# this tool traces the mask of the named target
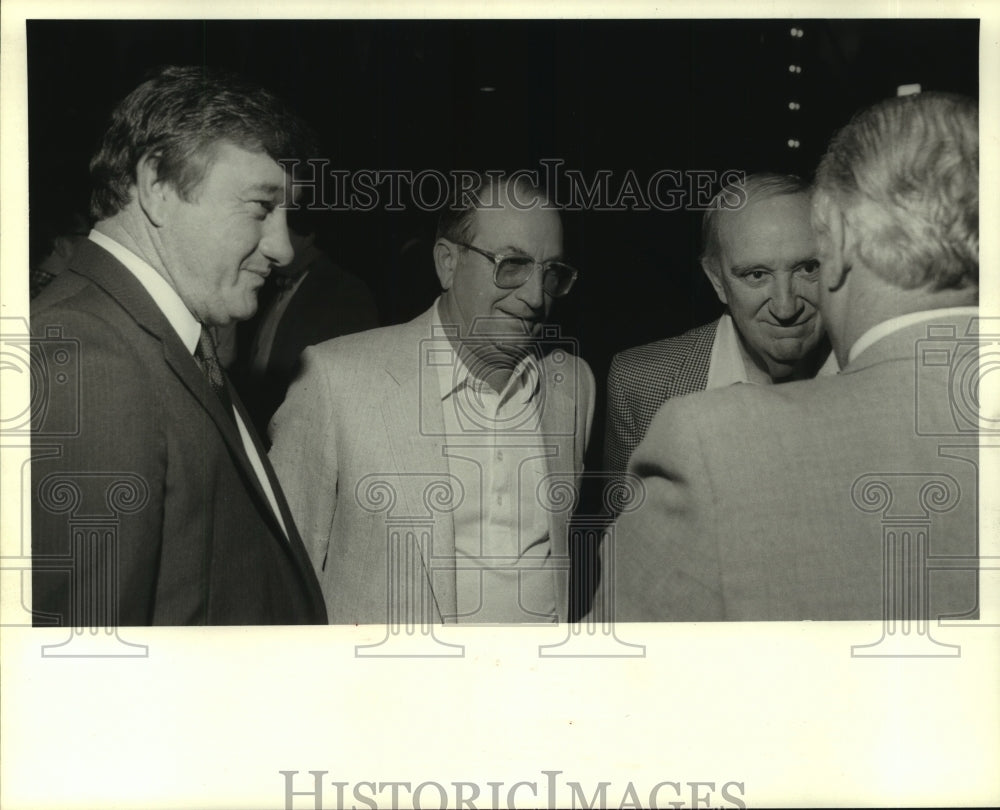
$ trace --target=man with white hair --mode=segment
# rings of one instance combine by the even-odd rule
[[[817,171],[813,202],[813,221],[819,244],[819,306],[841,369],[840,374],[773,387],[739,385],[669,401],[658,414],[628,467],[645,485],[645,503],[620,518],[602,552],[606,571],[614,555],[617,620],[779,620],[924,619],[977,613],[977,430],[978,244],[978,112],[973,100],[939,93],[887,100],[857,115],[832,141]]]

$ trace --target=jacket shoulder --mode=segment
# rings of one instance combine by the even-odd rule
[[[629,348],[615,355],[611,364],[620,371],[633,370],[637,372],[663,369],[679,364],[694,353],[704,353],[706,364],[715,337],[718,321],[714,321],[688,331],[680,335]]]
[[[703,388],[707,375],[718,322],[714,321],[679,335],[630,348],[614,355],[609,372],[609,388],[637,387],[647,391],[654,387],[666,389],[686,371],[685,377],[691,377],[693,390]]]
[[[425,333],[415,327],[416,320],[408,323],[379,327],[332,338],[305,349],[313,358],[324,362],[335,361],[339,363],[353,361],[367,363],[371,363],[373,358],[387,359],[386,353],[411,344],[415,352],[421,338],[430,338],[429,331]]]

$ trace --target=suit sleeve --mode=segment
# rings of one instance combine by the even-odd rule
[[[584,429],[582,445],[584,453],[588,447],[592,429],[595,410],[596,390],[596,385],[593,373],[586,361],[579,359],[579,373],[582,383],[582,410],[584,417]],[[578,414],[582,411],[578,402]]]
[[[284,402],[272,419],[269,429],[272,445],[269,456],[315,570],[321,573],[326,561],[337,504],[338,480],[338,457],[334,421],[335,404],[330,371],[319,350],[310,346],[302,355],[303,368],[300,375],[292,385]]]
[[[37,339],[33,348],[32,483],[33,606],[36,624],[111,625],[150,625],[152,618],[158,566],[163,542],[163,505],[167,450],[157,390],[148,373],[149,357],[142,357],[133,342],[93,314],[76,311],[47,310],[31,319]]]
[[[670,401],[660,411],[630,461],[628,471],[640,479],[645,493],[636,507],[620,515],[601,547],[602,588],[614,587],[603,596],[613,607],[616,621],[711,621],[725,618],[715,524],[714,487],[705,461],[706,445],[699,425],[711,426],[711,419],[702,422],[697,396]]]

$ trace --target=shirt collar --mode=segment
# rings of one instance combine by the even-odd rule
[[[974,317],[978,314],[978,308],[973,306],[963,306],[919,311],[888,319],[872,327],[862,334],[852,346],[849,352],[848,360],[849,364],[864,351],[880,340],[907,327],[929,320],[940,318]]]
[[[435,363],[437,370],[442,402],[461,389],[467,387],[474,388],[489,396],[494,390],[473,376],[449,337],[449,346],[452,350],[452,363]],[[499,405],[515,397],[528,401],[536,394],[540,384],[540,374],[538,360],[533,352],[528,352],[515,366],[507,383],[499,394]],[[434,304],[432,316],[432,335],[436,338],[443,338],[447,333],[440,319],[440,296]]]
[[[747,373],[744,356],[740,346],[734,323],[730,315],[726,313],[719,320],[711,352],[706,387],[709,389],[726,387],[738,383],[748,383],[752,380]]]
[[[727,312],[720,319],[712,349],[706,389],[725,387],[737,383],[769,384],[774,383],[766,373],[759,375],[760,379],[754,378],[747,372],[747,364],[752,362],[746,355],[742,348],[731,316]],[[836,375],[840,370],[834,352],[830,351],[826,360],[816,373],[817,377]]]
[[[201,334],[201,324],[194,318],[170,283],[142,258],[102,232],[92,229],[88,238],[93,242],[107,251],[131,272],[150,296],[178,335],[186,348],[193,355]]]

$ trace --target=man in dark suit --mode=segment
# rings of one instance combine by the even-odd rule
[[[280,487],[247,414],[221,369],[210,330],[254,314],[258,290],[273,267],[293,259],[285,221],[292,180],[278,160],[307,158],[312,143],[307,129],[273,96],[229,77],[208,75],[200,68],[167,68],[139,86],[118,105],[91,166],[93,231],[79,246],[69,267],[32,304],[34,380],[58,371],[75,385],[38,387],[33,394],[32,545],[35,624],[101,625],[323,623],[326,619],[322,595]],[[49,395],[56,389],[77,391],[77,398]],[[65,353],[60,365],[49,351],[52,346]]]
[[[616,618],[621,621],[818,620],[887,620],[894,638],[925,635],[929,621],[944,616],[974,618],[977,612],[978,429],[991,420],[979,417],[980,349],[992,340],[978,318],[979,238],[978,113],[974,100],[932,92],[888,100],[860,113],[833,139],[817,170],[812,217],[818,240],[818,302],[841,372],[778,386],[737,385],[670,400],[660,409],[628,467],[644,484],[645,501],[618,519],[602,552],[605,563],[614,556]]]
[[[639,444],[661,404],[674,397],[741,382],[769,384],[813,376],[830,354],[817,309],[817,268],[815,238],[809,219],[808,186],[796,176],[760,173],[725,186],[712,201],[703,221],[703,251],[701,265],[727,311],[720,319],[677,336],[629,349],[615,356],[609,372],[605,454],[606,468],[613,473],[622,473],[634,448]]]

